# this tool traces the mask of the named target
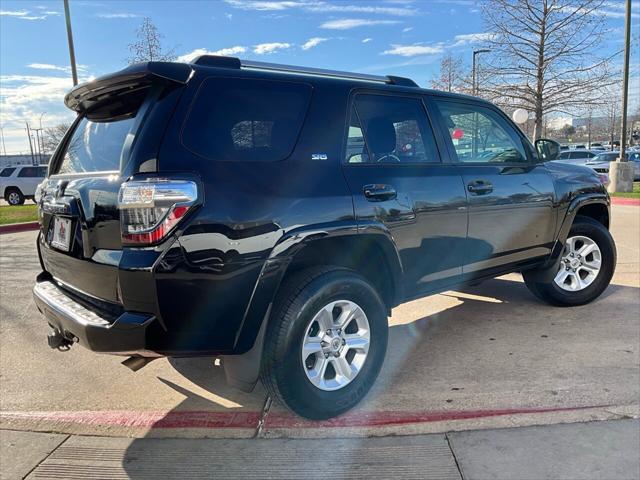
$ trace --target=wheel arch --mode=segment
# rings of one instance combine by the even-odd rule
[[[337,225],[317,226],[290,232],[281,239],[272,251],[261,272],[236,338],[236,354],[223,357],[223,362],[228,383],[245,391],[251,391],[259,376],[264,336],[273,300],[284,278],[310,266],[328,265],[348,268],[361,274],[375,287],[389,311],[400,302],[403,294],[401,285],[402,269],[397,249],[390,234],[386,229],[368,227],[360,231],[357,225],[347,223]]]

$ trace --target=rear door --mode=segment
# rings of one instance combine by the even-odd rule
[[[410,297],[460,281],[467,224],[466,199],[462,180],[456,168],[441,164],[440,151],[443,147],[437,143],[422,97],[408,94],[388,95],[375,92],[363,92],[353,95],[350,104],[350,117],[343,169],[353,196],[356,216],[361,232],[365,233],[382,225],[390,234],[398,249],[404,272],[404,288],[406,296]]]
[[[464,275],[464,280],[471,280],[476,277],[498,273],[536,258],[550,254],[554,238],[556,221],[553,207],[555,195],[553,180],[544,164],[537,162],[533,155],[532,148],[518,130],[497,109],[470,101],[441,99],[434,102],[439,112],[440,122],[449,151],[451,161],[458,165],[468,197],[469,218]]]
[[[43,180],[46,173],[46,167],[36,166],[31,166],[27,167],[22,167],[17,174],[17,183],[24,196],[34,196],[37,185]]]

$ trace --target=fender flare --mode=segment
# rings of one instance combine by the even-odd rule
[[[401,285],[402,267],[395,241],[386,227],[374,223],[362,225],[358,225],[352,221],[327,224],[319,224],[291,230],[281,237],[272,250],[261,271],[237,334],[234,350],[238,354],[222,356],[227,383],[244,391],[252,391],[259,377],[265,333],[274,299],[290,264],[296,255],[306,248],[313,248],[314,242],[357,235],[369,235],[382,247],[384,256],[388,261],[396,292],[394,302],[398,301],[402,294]]]
[[[605,205],[610,215],[610,198],[607,194],[591,193],[577,196],[570,202],[555,239],[551,254],[545,263],[533,271],[529,271],[529,276],[536,281],[543,282],[549,281],[557,273],[559,262],[561,261],[564,245],[579,209],[587,205],[596,204],[600,204]]]

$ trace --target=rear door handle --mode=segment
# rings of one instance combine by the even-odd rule
[[[395,199],[397,195],[395,188],[390,185],[382,184],[370,184],[363,187],[363,192],[366,199],[373,202],[378,201],[383,201]]]
[[[493,191],[493,186],[490,182],[483,180],[477,180],[470,182],[467,186],[468,191],[477,195],[480,195],[490,193]]]

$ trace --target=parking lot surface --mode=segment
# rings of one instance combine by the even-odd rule
[[[378,382],[362,404],[346,415],[327,422],[307,422],[295,417],[276,404],[265,406],[266,395],[260,384],[250,395],[226,386],[222,369],[212,358],[156,360],[135,374],[120,364],[122,358],[95,354],[76,346],[66,353],[50,350],[46,343],[47,324],[32,303],[31,286],[40,268],[35,250],[35,232],[0,235],[0,428],[69,433],[138,437],[302,437],[407,434],[637,417],[640,393],[640,208],[631,206],[613,206],[612,232],[618,248],[618,264],[611,286],[595,303],[581,307],[560,309],[543,304],[527,292],[520,275],[512,274],[483,284],[410,302],[393,310],[387,358]]]

